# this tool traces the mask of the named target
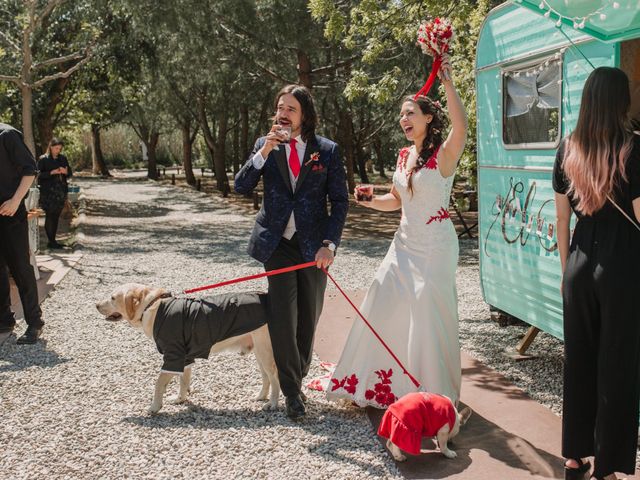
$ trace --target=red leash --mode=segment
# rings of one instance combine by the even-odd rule
[[[305,263],[265,272],[264,273],[248,276],[230,280],[218,283],[182,291],[183,293],[188,294],[200,291],[218,288],[219,287],[247,281],[293,271],[318,265],[315,261]]]
[[[340,292],[346,299],[355,310],[371,331],[393,358],[402,369],[412,382],[418,389],[421,387],[421,384],[412,376],[393,352],[370,324],[359,310],[326,269],[323,268],[324,273],[329,277]]]
[[[302,269],[318,265],[315,261],[305,263],[266,272],[259,274],[243,277],[209,285],[186,290],[182,292],[186,294],[217,288],[222,286],[229,285],[246,281],[270,276]],[[404,374],[406,374],[418,390],[421,385],[408,371],[389,347],[366,319],[360,311],[325,268],[322,268],[323,272],[329,277],[336,287],[358,314],[367,326],[396,362],[402,369]]]

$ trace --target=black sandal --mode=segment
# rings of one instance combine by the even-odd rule
[[[590,480],[590,470],[591,466],[590,462],[583,462],[581,458],[577,459],[578,467],[575,468],[567,467],[565,463],[565,480]]]

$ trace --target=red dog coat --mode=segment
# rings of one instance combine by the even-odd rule
[[[456,412],[451,400],[444,396],[431,393],[418,392],[407,394],[388,407],[382,419],[378,432],[381,437],[390,439],[394,444],[404,451],[416,455],[420,454],[421,441],[422,437],[433,437],[448,422],[450,430],[453,430],[456,418]]]

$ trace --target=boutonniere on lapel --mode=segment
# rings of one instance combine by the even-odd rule
[[[305,167],[311,165],[311,170],[314,171],[320,171],[324,170],[325,167],[320,163],[320,154],[319,152],[315,152],[310,155],[310,156],[309,160],[305,163]]]

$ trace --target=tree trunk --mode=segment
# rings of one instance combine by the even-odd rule
[[[233,123],[236,125],[233,130],[233,166],[233,172],[234,176],[239,171],[240,167],[241,160],[240,145],[240,125],[239,120]],[[240,116],[240,112],[236,112],[236,120]]]
[[[181,124],[182,138],[183,162],[183,166],[185,173],[187,183],[192,186],[196,186],[196,180],[193,172],[192,161],[192,148],[191,125],[191,120],[185,119]]]
[[[151,132],[147,146],[148,152],[148,178],[155,180],[159,179],[158,178],[157,165],[157,147],[160,134],[156,131],[151,131]]]
[[[100,126],[97,124],[91,124],[91,130],[92,140],[91,144],[92,160],[92,172],[103,176],[104,177],[110,177],[111,175],[106,165],[101,147],[101,141]]]
[[[268,132],[269,128],[265,130],[264,128],[264,124],[267,120],[269,108],[271,104],[271,96],[270,92],[267,92],[263,101],[260,113],[258,118],[255,124],[255,128],[253,138],[255,141],[259,136],[266,135]]]
[[[54,131],[57,125],[55,113],[57,107],[63,99],[65,89],[70,81],[70,77],[57,79],[54,83],[53,87],[47,96],[46,105],[40,115],[36,115],[36,121],[39,135],[40,151],[44,151],[48,145],[51,139],[54,135]]]
[[[376,154],[376,161],[379,173],[382,178],[387,178],[384,167],[384,161],[383,154],[382,145],[379,139],[376,139],[373,144],[374,149]]]
[[[206,114],[206,110],[203,98],[198,98],[198,122],[202,130],[204,140],[211,157],[212,161],[211,166],[213,170],[215,177],[216,175],[216,171],[214,167],[215,163],[215,139],[208,122]]]
[[[32,81],[32,74],[34,73],[32,48],[36,42],[34,38],[38,37],[40,33],[48,28],[47,21],[53,10],[63,2],[50,0],[46,2],[23,1],[25,11],[24,18],[20,15],[20,21],[23,25],[20,46],[12,44],[22,51],[22,63],[19,74],[10,79],[17,84],[22,96],[22,127],[25,144],[34,156],[37,152],[34,135],[33,114],[33,89],[49,81],[62,78],[67,78],[84,63],[80,61],[65,71],[59,71],[50,76],[43,77],[36,81]],[[47,63],[49,67],[57,65],[61,67],[71,56],[64,56],[50,59],[40,63]],[[46,3],[43,9],[41,3]],[[76,56],[74,60],[80,60]]]
[[[249,136],[249,110],[247,105],[243,103],[241,110],[241,136],[240,140],[241,144],[241,162],[244,163],[247,159],[250,152],[249,141],[248,134]]]
[[[220,111],[218,122],[218,128],[217,141],[215,145],[214,168],[216,176],[216,183],[218,190],[225,193],[229,187],[226,171],[226,142],[228,119],[228,110],[225,108]]]
[[[357,161],[360,179],[361,179],[362,183],[368,184],[369,180],[367,171],[365,158],[363,154],[363,150],[356,144],[355,149],[355,157]]]
[[[54,127],[53,122],[51,117],[44,116],[36,120],[38,136],[38,140],[36,144],[36,153],[38,156],[43,154],[46,150],[50,141],[54,135]],[[37,119],[37,112],[36,117]]]
[[[299,50],[297,52],[298,66],[297,64],[298,74],[298,83],[305,86],[310,90],[312,89],[311,68],[311,62],[309,57],[306,52]]]
[[[36,155],[35,141],[33,132],[32,103],[33,93],[31,87],[23,84],[21,88],[22,100],[22,125],[23,135],[25,143],[33,155]]]

